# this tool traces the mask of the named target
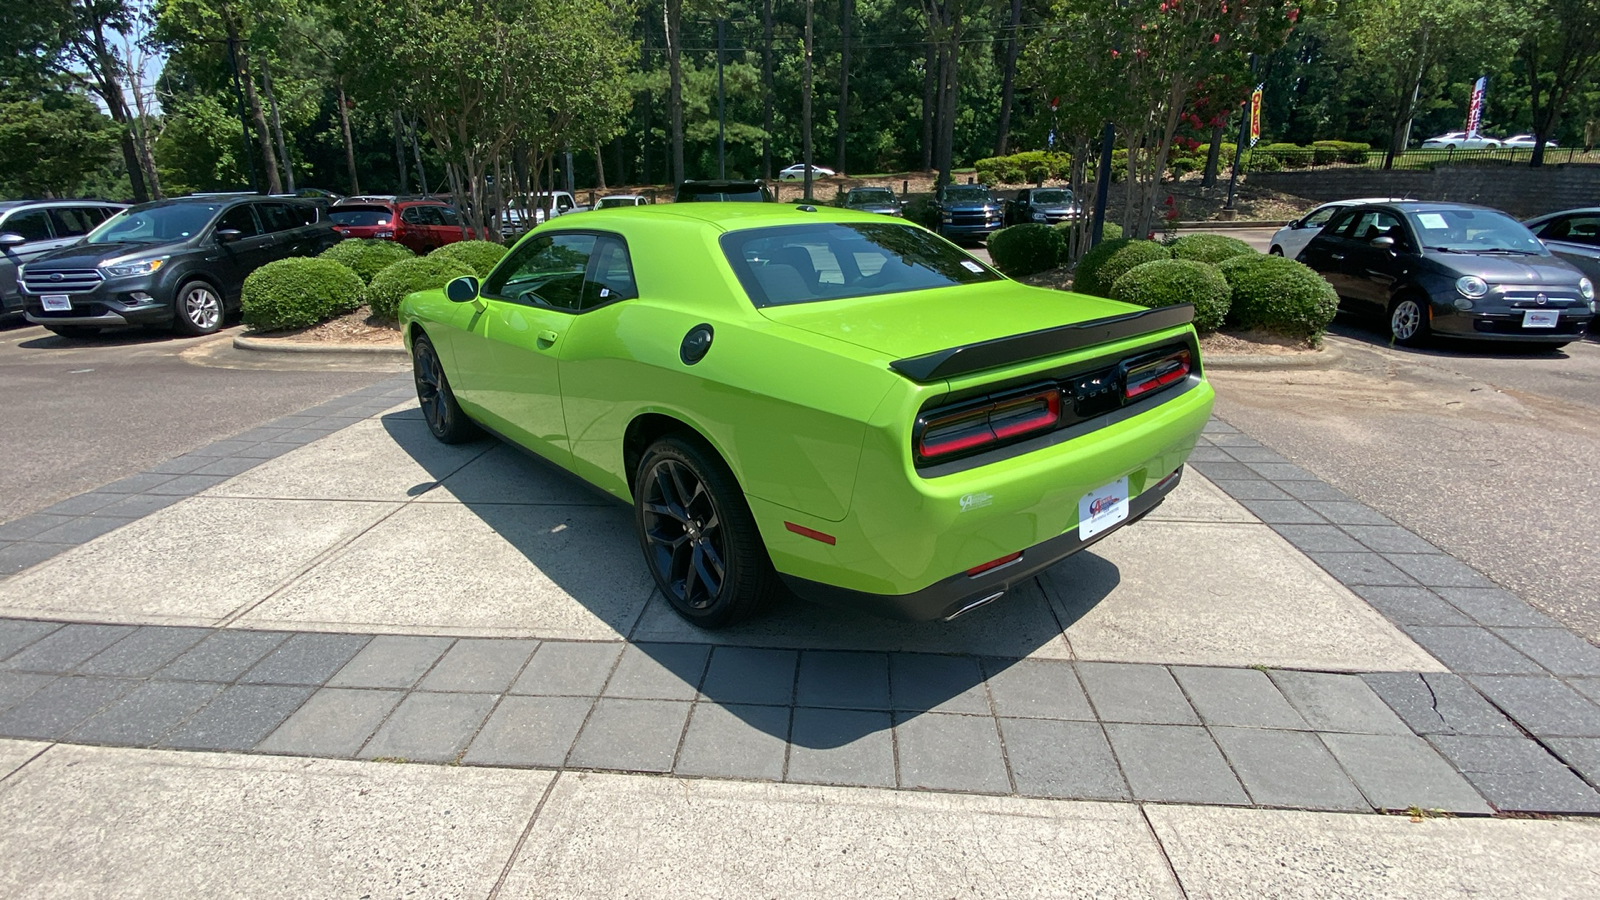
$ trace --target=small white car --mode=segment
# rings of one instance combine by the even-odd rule
[[[1291,222],[1278,230],[1271,239],[1269,253],[1294,259],[1338,211],[1348,207],[1376,203],[1398,202],[1399,198],[1358,198],[1325,203],[1315,208],[1297,221]]]
[[[1506,138],[1501,142],[1504,147],[1524,149],[1533,149],[1536,145],[1536,136],[1532,134],[1517,134]],[[1558,148],[1558,144],[1554,139],[1546,141],[1546,148]]]
[[[599,199],[596,204],[596,209],[604,209],[647,205],[650,201],[642,195],[629,194],[607,195]]]
[[[778,175],[778,181],[802,181],[805,176],[805,163],[796,163],[780,171]],[[812,175],[813,179],[837,175],[833,170],[812,164]]]
[[[1480,134],[1469,136],[1464,132],[1452,132],[1425,140],[1422,145],[1422,149],[1443,149],[1447,150],[1466,149],[1496,149],[1502,146],[1503,140]]]

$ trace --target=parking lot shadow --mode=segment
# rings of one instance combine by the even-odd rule
[[[1534,356],[1565,358],[1568,354],[1564,347],[1558,348],[1548,344],[1485,340],[1435,335],[1423,346],[1405,346],[1393,342],[1386,322],[1373,317],[1341,311],[1328,329],[1329,333],[1377,347],[1417,356],[1446,358],[1465,355],[1497,359],[1513,359]],[[1585,337],[1573,335],[1571,341],[1583,341]]]

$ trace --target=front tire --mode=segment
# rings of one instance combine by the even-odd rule
[[[1269,255],[1283,257],[1285,254],[1281,247],[1277,245],[1273,245],[1269,251]]]
[[[174,330],[181,335],[198,336],[215,334],[223,324],[225,309],[221,292],[205,281],[194,281],[184,285],[179,289],[174,305]]]
[[[435,438],[446,444],[464,443],[480,436],[481,430],[461,410],[454,396],[434,347],[425,335],[419,335],[412,344],[414,379],[421,408],[430,431]]]
[[[1396,344],[1413,347],[1424,345],[1431,336],[1431,326],[1426,302],[1410,296],[1404,296],[1394,301],[1390,306],[1389,315],[1391,337]]]
[[[712,630],[745,621],[766,608],[779,593],[779,581],[741,489],[725,463],[699,442],[672,435],[653,443],[645,453],[635,478],[636,526],[648,567],[664,596],[679,614],[698,627]]]

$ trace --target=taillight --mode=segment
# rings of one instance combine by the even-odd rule
[[[1125,378],[1125,397],[1131,400],[1181,381],[1187,377],[1191,370],[1191,358],[1190,353],[1186,348],[1148,362],[1139,363],[1129,369]]]
[[[920,459],[935,460],[972,452],[985,447],[1053,428],[1061,418],[1061,394],[1059,388],[1053,387],[992,400],[944,413],[935,413],[919,420],[915,448]]]

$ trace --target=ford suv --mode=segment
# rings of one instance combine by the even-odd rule
[[[0,322],[19,321],[24,317],[24,307],[17,276],[18,267],[42,254],[74,243],[107,218],[125,207],[121,204],[86,200],[62,201],[0,201]]]

